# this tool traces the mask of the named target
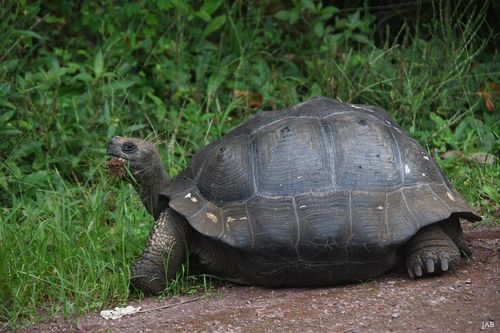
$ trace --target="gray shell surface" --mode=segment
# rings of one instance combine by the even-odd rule
[[[480,220],[463,199],[450,185],[434,161],[423,148],[391,120],[382,109],[369,106],[346,104],[325,98],[319,97],[285,110],[259,113],[218,140],[206,146],[193,157],[187,169],[173,180],[162,194],[169,198],[169,205],[188,220],[192,227],[202,234],[219,240],[232,248],[245,251],[276,249],[305,254],[316,246],[325,247],[332,245],[339,247],[355,244],[383,248],[399,246],[423,227],[449,217],[454,214],[472,221]]]

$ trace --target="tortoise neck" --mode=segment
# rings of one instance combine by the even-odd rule
[[[134,174],[135,178],[133,184],[143,203],[148,212],[156,218],[164,207],[165,202],[160,197],[160,192],[166,187],[170,180],[168,176],[165,173],[161,160],[154,161],[150,167]]]

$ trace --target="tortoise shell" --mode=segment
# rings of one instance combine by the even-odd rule
[[[472,211],[460,194],[453,189],[433,159],[416,141],[412,139],[381,109],[376,107],[341,103],[327,98],[319,97],[285,110],[259,113],[220,139],[206,146],[193,157],[185,171],[173,179],[162,194],[168,197],[170,206],[186,218],[195,230],[232,248],[244,251],[278,249],[280,253],[290,252],[314,258],[313,247],[344,246],[352,244],[382,248],[395,247],[405,242],[422,227],[448,218],[454,214],[472,221],[481,220]]]

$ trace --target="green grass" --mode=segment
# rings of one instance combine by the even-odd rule
[[[20,198],[20,202],[9,209],[4,209],[0,225],[0,233],[2,242],[0,260],[2,286],[9,286],[1,291],[1,315],[12,323],[26,323],[42,319],[43,315],[59,313],[72,314],[98,309],[109,302],[124,300],[128,297],[128,265],[133,258],[132,253],[140,251],[138,242],[130,242],[130,239],[144,239],[150,222],[132,193],[120,190],[116,199],[121,204],[115,208],[106,205],[109,200],[109,188],[104,177],[99,175],[104,184],[93,187],[86,187],[70,185],[63,190],[40,190],[37,194],[38,199]]]
[[[106,141],[113,135],[149,137],[159,145],[166,168],[173,175],[180,172],[194,152],[262,109],[284,108],[319,94],[349,102],[381,105],[436,158],[458,191],[485,217],[485,225],[498,225],[500,174],[498,157],[491,166],[471,161],[466,156],[477,152],[497,155],[500,148],[499,100],[491,112],[476,92],[489,82],[500,83],[498,54],[489,41],[494,37],[483,20],[488,7],[468,7],[466,11],[454,11],[448,2],[434,3],[433,19],[423,22],[416,16],[412,23],[385,34],[385,28],[374,29],[376,21],[369,10],[349,11],[298,0],[288,8],[268,2],[246,6],[244,1],[201,1],[190,4],[167,0],[130,2],[120,6],[103,1],[82,1],[80,5],[59,6],[54,2],[5,2],[0,8],[0,220],[0,322],[0,326],[19,327],[60,315],[69,317],[126,302],[131,296],[128,286],[129,266],[141,252],[152,222],[131,187],[112,179],[104,169]],[[185,267],[165,295],[211,290],[210,277],[191,277]],[[236,91],[251,93],[254,108],[247,99],[233,97]],[[440,155],[453,149],[464,155],[441,160]],[[384,34],[382,42],[375,37]]]

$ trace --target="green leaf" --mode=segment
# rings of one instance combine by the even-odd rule
[[[8,111],[1,115],[0,116],[0,123],[6,123],[9,119],[13,118],[12,117],[15,113],[15,111]],[[14,106],[13,108],[15,108]]]
[[[146,19],[146,23],[151,26],[157,26],[158,24],[158,19],[156,13],[155,15],[149,14],[151,15],[147,15]]]
[[[112,123],[108,126],[107,134],[106,138],[110,138],[115,135],[116,131],[116,125]]]
[[[326,6],[321,12],[320,19],[325,20],[330,19],[335,13],[339,12],[339,9],[337,7],[331,6]]]
[[[37,39],[41,39],[39,40],[45,39],[42,36],[32,31],[26,30],[15,30],[15,34],[22,35],[30,37]]]
[[[99,51],[96,56],[94,60],[94,74],[96,78],[98,78],[102,76],[104,65],[103,60],[103,56],[101,51]]]
[[[322,94],[322,90],[320,86],[316,83],[313,83],[310,89],[309,90],[309,96],[321,96]]]
[[[351,27],[357,27],[361,24],[360,19],[360,12],[359,10],[354,13],[355,14],[348,15],[348,22],[349,22]]]
[[[371,41],[368,38],[368,37],[362,34],[356,33],[355,32],[352,36],[352,39],[360,43],[362,43],[368,45],[372,45]]]
[[[164,11],[168,11],[169,9],[173,8],[173,7],[172,3],[168,0],[157,0],[157,4],[158,8]]]
[[[47,72],[46,80],[50,82],[53,81],[54,81],[60,78],[66,74],[67,70],[66,68],[53,68]]]
[[[47,180],[48,176],[48,171],[46,170],[39,170],[41,171],[36,171],[31,173],[27,175],[23,178],[23,181],[29,184],[36,185],[42,184],[43,183]]]
[[[314,2],[311,0],[301,0],[301,1],[303,8],[309,9],[311,11],[316,11],[316,8]]]
[[[286,10],[282,10],[275,13],[275,17],[281,20],[288,21],[290,17],[290,11]]]
[[[18,135],[24,133],[14,128],[8,128],[6,129],[1,129],[0,132],[2,135],[9,136],[13,136]]]
[[[195,13],[195,17],[196,16],[207,22],[211,21],[212,19],[212,18],[209,13],[208,13],[202,9]]]
[[[92,77],[89,74],[85,73],[79,73],[79,74],[73,77],[71,81],[73,82],[76,81],[90,82],[92,81]]]
[[[202,6],[201,10],[209,14],[210,15],[214,13],[218,8],[221,5],[222,1],[220,0],[205,0]]]
[[[132,132],[142,129],[146,127],[146,124],[137,124],[130,126],[125,129],[125,132]]]
[[[102,89],[106,91],[120,90],[124,90],[129,88],[130,87],[136,83],[133,81],[128,80],[124,80],[122,81],[117,81],[113,82],[103,85]]]
[[[324,31],[324,26],[322,21],[318,20],[316,21],[315,21],[313,29],[315,35],[319,37],[321,37],[323,35]]]
[[[0,105],[4,106],[10,109],[16,109],[15,105],[12,103],[6,100],[0,100]],[[1,117],[0,118],[0,123],[2,122],[1,118],[4,118],[2,117],[6,115],[5,114]],[[8,112],[7,113],[8,115]]]
[[[430,117],[433,122],[439,127],[444,127],[446,125],[446,121],[441,117],[435,113],[434,112],[430,112]]]
[[[224,25],[226,20],[226,16],[224,15],[225,14],[221,15],[212,20],[205,29],[203,35],[206,36],[218,30]]]
[[[290,24],[294,24],[299,20],[300,16],[300,9],[296,7],[295,8],[294,7],[290,13],[290,17],[289,20]]]
[[[43,158],[39,156],[37,156],[33,162],[32,165],[32,169],[34,170],[38,170],[42,169],[45,165],[45,162]]]
[[[149,91],[146,95],[158,106],[160,106],[164,107],[164,102],[158,97],[152,93],[150,92]]]
[[[176,9],[181,13],[187,13],[191,8],[187,2],[183,0],[172,0],[172,2],[171,2]]]

